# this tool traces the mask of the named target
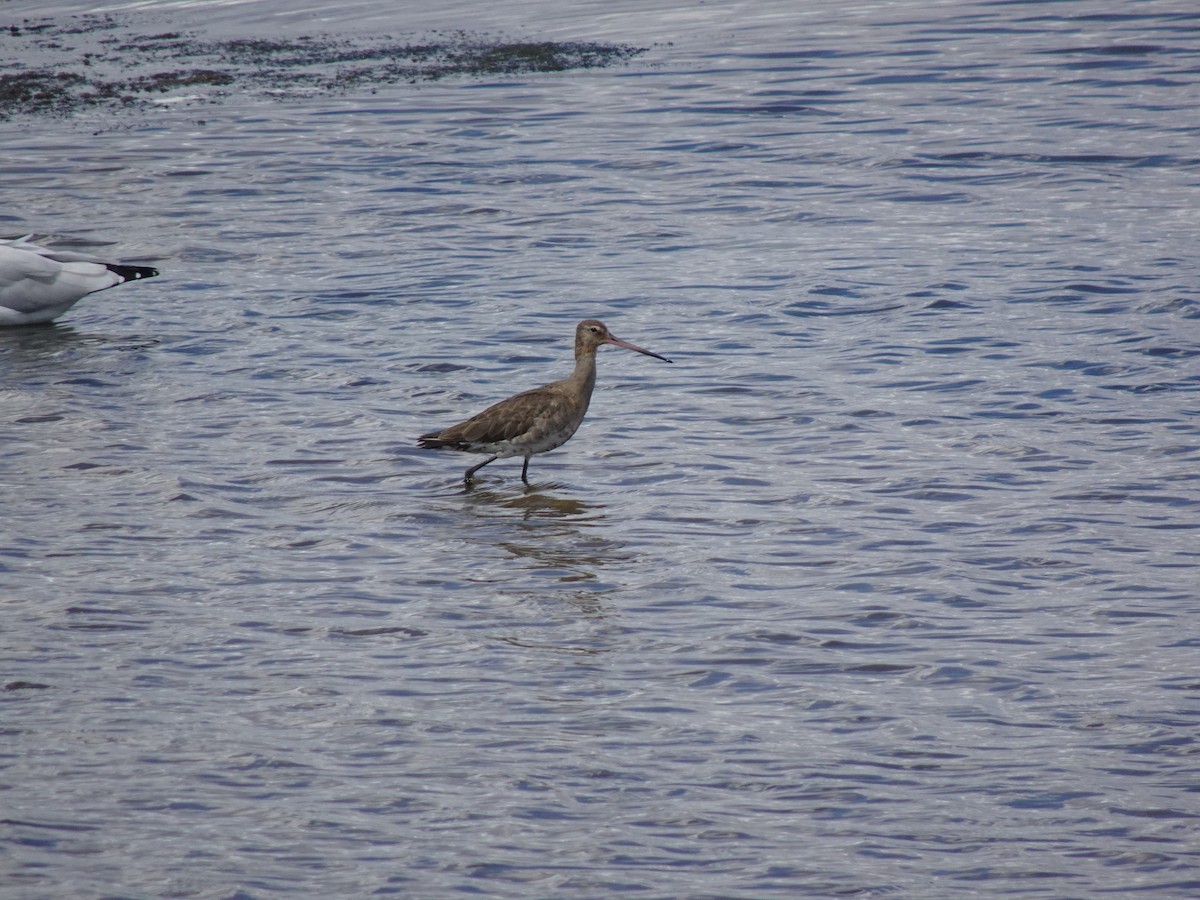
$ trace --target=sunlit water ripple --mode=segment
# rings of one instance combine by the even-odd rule
[[[898,3],[803,9],[790,2],[399,5],[374,1],[295,10],[278,0],[210,5],[161,1],[111,7],[124,29],[246,35],[474,29],[536,39],[616,41],[650,49],[621,67],[511,78],[459,79],[282,100],[248,91],[147,115],[115,111],[4,123],[2,233],[46,232],[159,266],[162,278],[88,297],[54,327],[1,331],[5,737],[0,787],[5,897],[528,896],[1193,896],[1200,892],[1197,785],[1200,269],[1196,262],[1198,16],[1166,3]],[[471,457],[417,452],[414,436],[568,371],[573,323],[590,315],[676,364],[606,349],[588,422],[564,449],[533,459],[527,490],[512,459],[488,466],[474,491],[459,483]],[[84,5],[17,2],[5,16],[64,18]]]

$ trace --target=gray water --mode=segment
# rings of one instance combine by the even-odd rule
[[[1200,418],[1200,262],[1200,16],[1168,2],[560,3],[159,3],[106,6],[125,30],[225,36],[368,35],[462,28],[521,39],[618,41],[648,50],[622,66],[550,74],[458,79],[291,97],[235,88],[222,97],[0,122],[0,231],[45,233],[161,268],[162,277],[88,297],[53,327],[0,331],[3,545],[0,549],[0,884],[4,897],[826,897],[1189,897],[1200,893]],[[589,418],[568,446],[532,460],[528,488],[514,460],[492,463],[466,491],[461,472],[480,457],[416,451],[413,438],[569,371],[572,327],[587,316],[676,363],[605,349]],[[62,21],[95,5],[18,0],[0,14]]]

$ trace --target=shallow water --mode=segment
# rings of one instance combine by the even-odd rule
[[[4,736],[0,790],[5,896],[654,896],[1194,896],[1200,889],[1197,786],[1200,270],[1195,258],[1199,17],[1164,3],[894,3],[799,9],[780,0],[699,5],[460,3],[434,10],[375,1],[315,8],[260,2],[111,4],[120,27],[141,33],[403,35],[461,27],[529,39],[614,41],[650,49],[620,67],[517,77],[469,78],[282,99],[261,91],[2,124],[0,233],[42,232],[162,269],[161,278],[88,297],[53,327],[0,331]],[[532,460],[528,489],[514,460],[493,463],[469,491],[459,481],[475,457],[417,452],[413,437],[567,372],[573,323],[590,315],[675,364],[606,349],[589,418],[567,447]],[[15,3],[5,16],[66,18],[85,5]]]

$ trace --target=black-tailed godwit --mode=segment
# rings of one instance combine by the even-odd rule
[[[670,362],[667,358],[617,338],[599,320],[589,319],[578,323],[575,335],[575,369],[568,377],[515,395],[458,424],[420,436],[418,446],[424,449],[448,449],[466,452],[491,454],[486,460],[468,469],[463,480],[469,485],[479,469],[498,459],[523,455],[522,480],[528,485],[527,471],[531,456],[559,447],[572,437],[585,417],[596,380],[596,352],[601,345],[609,344]]]

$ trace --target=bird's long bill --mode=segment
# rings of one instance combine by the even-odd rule
[[[672,360],[653,352],[647,350],[615,337],[616,336],[609,335],[605,342],[622,348],[630,350],[671,363]]]

